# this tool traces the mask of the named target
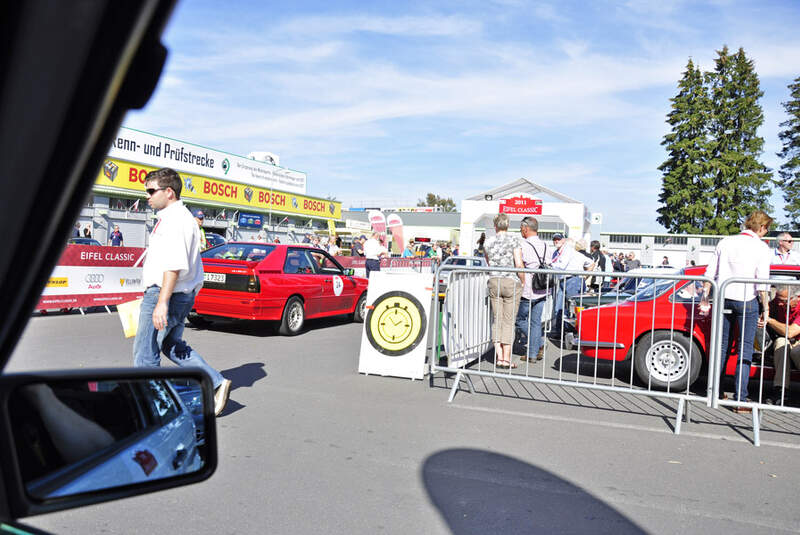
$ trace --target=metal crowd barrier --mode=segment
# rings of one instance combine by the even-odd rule
[[[735,353],[722,346],[722,335],[723,315],[733,314],[733,310],[720,306],[715,306],[713,311],[716,322],[719,326],[714,344],[718,352],[713,375],[714,379],[713,407],[747,408],[752,411],[752,423],[754,442],[756,446],[760,445],[760,431],[764,415],[769,412],[795,414],[800,414],[800,408],[787,406],[786,398],[782,397],[775,403],[767,403],[773,392],[772,383],[766,376],[775,372],[775,366],[780,360],[789,377],[783,382],[784,392],[788,392],[791,381],[792,360],[789,356],[793,346],[787,334],[781,335],[775,331],[766,327],[757,329],[755,337],[756,349],[753,354],[753,364],[748,375],[748,399],[738,401],[735,394],[741,386],[734,375],[732,395],[722,392],[722,366],[729,367],[730,358],[736,356],[736,365],[741,366],[744,362],[744,357],[738,349],[745,335],[745,324],[737,325],[736,332],[730,331],[730,338],[734,338]],[[788,296],[784,311],[776,320],[788,326],[790,322],[791,301],[794,294],[800,294],[800,281],[794,278],[788,279],[775,278],[769,279],[733,278],[723,282],[715,296],[724,296],[729,287],[735,284],[754,284],[768,287],[771,302],[779,290],[787,290]],[[758,301],[751,301],[743,308],[746,314],[748,307],[756,307],[752,311],[760,316],[763,314],[759,309]],[[772,354],[772,366],[769,362],[769,349],[781,340],[783,347]],[[747,288],[742,286],[742,301],[746,301]],[[734,290],[733,296],[738,297],[738,290]],[[715,302],[719,302],[719,298],[715,298]]]
[[[473,377],[502,379],[565,387],[677,400],[675,434],[680,434],[682,420],[690,421],[690,403],[701,403],[711,408],[714,401],[715,376],[710,372],[703,391],[692,390],[692,381],[705,361],[711,371],[717,368],[715,345],[720,318],[718,314],[703,315],[699,309],[703,282],[711,285],[713,294],[717,295],[717,283],[705,277],[662,273],[635,274],[443,265],[437,270],[435,280],[436,294],[445,293],[440,307],[434,307],[434,322],[437,326],[433,354],[430,360],[431,385],[437,372],[455,375],[448,402],[452,402],[463,381],[474,394]],[[499,367],[493,351],[490,299],[486,288],[491,276],[506,275],[517,277],[519,273],[546,273],[549,277],[542,327],[532,325],[529,314],[527,329],[544,328],[542,360],[524,360],[516,369]],[[552,312],[560,310],[562,325],[576,326],[571,319],[570,302],[563,291],[554,291],[569,277],[590,277],[606,280],[622,277],[634,278],[632,297],[626,298],[619,293],[608,303],[609,295],[583,293],[573,301],[580,320],[572,333],[562,326],[553,350],[546,341],[559,320]],[[620,360],[629,360],[630,372],[621,376]],[[599,366],[602,355],[611,358],[608,366]],[[514,301],[522,290],[521,285],[515,285]],[[512,361],[517,360],[518,352],[512,352]],[[448,282],[446,288],[439,288],[443,280]],[[684,374],[673,378],[676,369]]]

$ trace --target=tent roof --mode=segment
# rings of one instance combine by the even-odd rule
[[[485,200],[486,196],[490,195],[495,199],[504,198],[516,193],[525,193],[535,195],[539,195],[543,194],[554,198],[560,201],[570,203],[581,203],[579,201],[524,178],[519,179],[501,186],[467,198],[469,200]]]

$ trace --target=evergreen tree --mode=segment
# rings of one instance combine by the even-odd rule
[[[736,54],[730,55],[726,46],[718,54],[714,71],[706,74],[711,100],[710,133],[709,182],[710,189],[705,193],[711,197],[714,208],[714,213],[703,229],[705,233],[730,234],[739,230],[741,222],[755,209],[770,211],[768,200],[770,193],[771,171],[758,160],[763,150],[764,139],[757,135],[757,130],[764,122],[763,112],[757,100],[763,95],[752,61],[748,59],[741,47]]]
[[[678,85],[678,94],[671,99],[671,110],[666,117],[672,131],[665,135],[662,144],[668,152],[668,158],[658,169],[663,172],[658,222],[673,233],[700,233],[713,213],[713,206],[706,193],[708,146],[707,136],[710,105],[706,89],[703,83],[703,75],[690,59]]]
[[[779,137],[783,144],[782,149],[777,155],[786,161],[779,168],[779,174],[782,180],[781,186],[785,203],[784,210],[789,217],[790,228],[800,228],[800,76],[789,85],[791,100],[783,103],[784,110],[791,117],[779,125],[784,129],[779,133]]]

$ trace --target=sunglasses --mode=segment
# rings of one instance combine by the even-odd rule
[[[161,191],[166,189],[168,188],[164,188],[160,187],[161,188],[148,188],[145,190],[148,195],[150,196],[154,195],[157,191]]]

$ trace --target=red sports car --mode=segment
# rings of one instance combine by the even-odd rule
[[[351,270],[346,270],[327,252],[306,245],[290,245],[247,242],[230,242],[202,252],[205,282],[195,301],[193,313],[189,318],[192,323],[202,323],[214,317],[280,321],[279,333],[286,335],[295,335],[301,331],[306,319],[345,314],[351,315],[354,321],[362,322],[365,316],[367,279],[354,277]]]
[[[617,303],[581,310],[577,317],[573,347],[578,346],[582,355],[592,358],[621,361],[633,359],[634,368],[639,379],[654,388],[674,390],[683,390],[697,379],[702,365],[707,359],[707,346],[710,335],[711,316],[698,313],[703,284],[697,281],[674,281],[662,279],[648,285],[642,285],[632,297]],[[758,347],[762,338],[759,334],[756,338],[756,350],[750,374],[754,378],[763,368],[766,378],[772,377],[773,369]],[[800,279],[800,266],[771,266],[771,276],[778,285],[782,278]],[[738,354],[734,346],[725,363],[726,374],[734,375]],[[701,277],[705,271],[704,265],[685,269],[680,274]],[[792,380],[800,380],[800,375],[793,371]]]

